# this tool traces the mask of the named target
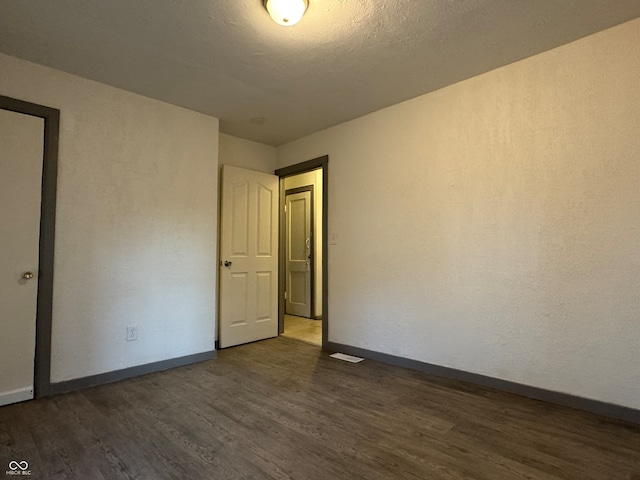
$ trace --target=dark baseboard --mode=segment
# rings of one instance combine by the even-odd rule
[[[188,365],[216,358],[217,352],[214,350],[206,352],[175,358],[132,367],[128,368],[80,378],[51,384],[48,393],[51,395],[70,392],[90,387],[119,381],[143,375]]]
[[[581,410],[633,423],[640,424],[640,410],[581,397],[513,382],[496,378],[427,363],[405,358],[332,342],[328,342],[325,350],[343,353],[374,360],[393,365],[421,371],[432,375],[466,382],[530,398]]]

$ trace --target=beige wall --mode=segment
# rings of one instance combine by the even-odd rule
[[[212,350],[216,325],[216,260],[218,119],[210,117],[0,54],[0,94],[60,109],[61,121],[57,206],[51,378],[56,382]],[[127,325],[138,325],[138,341],[125,342]]]
[[[335,236],[335,245],[329,245],[329,339],[333,341],[640,409],[640,187],[640,24],[637,20],[277,148],[279,168],[300,160],[329,154],[329,237]]]
[[[314,187],[314,235],[315,239],[314,250],[314,284],[315,302],[313,316],[318,317],[322,317],[322,222],[323,202],[322,169],[312,171],[284,178],[284,186],[285,190],[311,185]]]
[[[259,143],[220,133],[219,136],[219,164],[222,165],[226,164],[247,169],[273,174],[276,167],[276,151],[275,147]]]

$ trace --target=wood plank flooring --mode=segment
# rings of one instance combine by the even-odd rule
[[[617,479],[640,480],[640,427],[606,418],[367,360],[355,365],[330,358],[316,346],[284,337],[220,351],[216,360],[76,392],[0,408],[0,478],[10,461],[28,461],[33,479],[151,479],[296,479],[303,480],[476,479]]]

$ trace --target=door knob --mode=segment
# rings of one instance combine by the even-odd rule
[[[35,276],[34,275],[32,272],[28,271],[23,273],[22,278],[26,280],[31,279]]]
[[[230,267],[232,264],[232,262],[227,260],[227,261],[224,262],[224,266],[226,267]]]

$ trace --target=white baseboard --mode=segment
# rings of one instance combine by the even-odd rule
[[[0,393],[0,407],[14,403],[30,400],[34,398],[33,387],[29,387],[27,388],[20,389],[9,391],[4,393]]]

